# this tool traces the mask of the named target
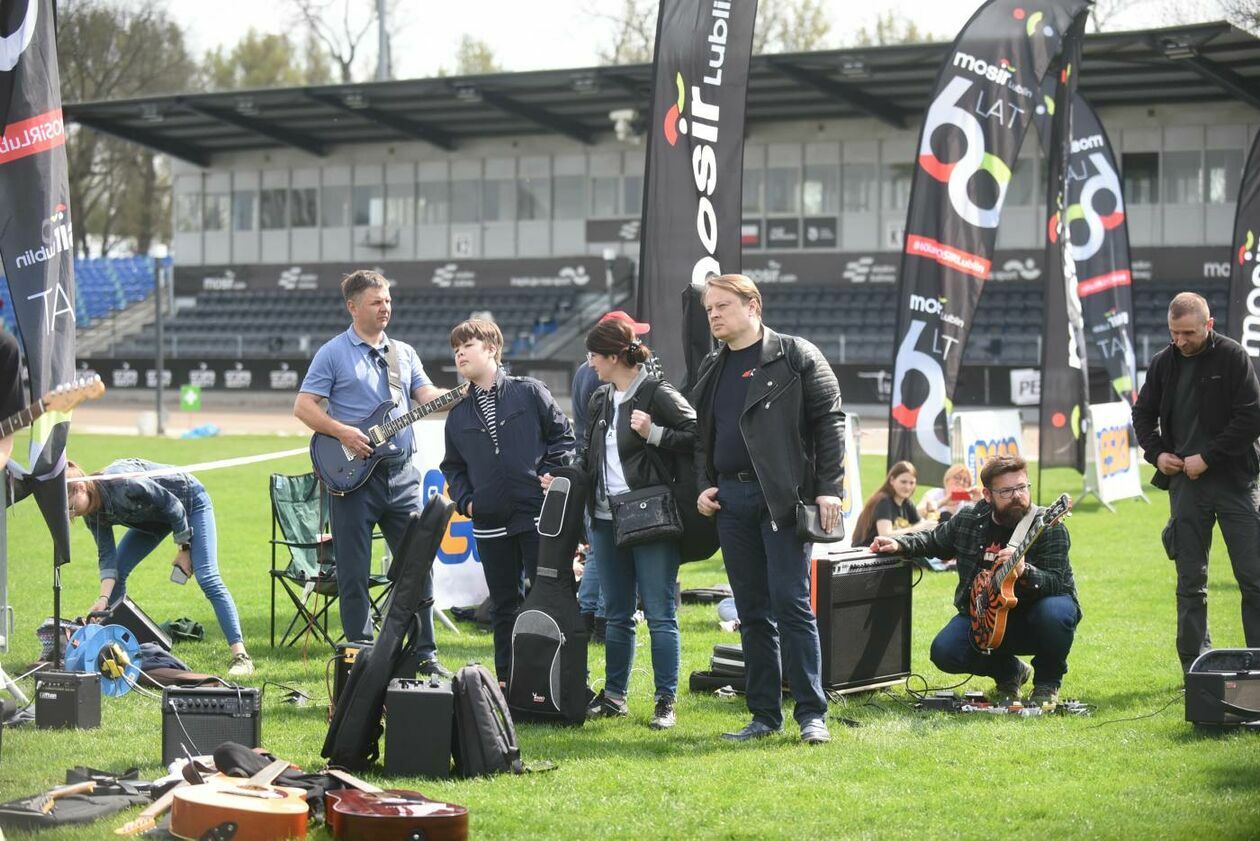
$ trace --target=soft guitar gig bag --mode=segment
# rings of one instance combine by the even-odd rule
[[[588,636],[576,597],[576,584],[572,569],[574,554],[582,533],[587,486],[583,473],[573,466],[553,470],[554,481],[545,496],[537,527],[540,535],[537,574],[515,622],[512,635],[512,663],[507,696],[508,705],[515,719],[581,725],[591,696],[586,684]]]
[[[388,682],[407,669],[414,676],[416,641],[419,629],[418,611],[432,605],[432,599],[421,597],[439,546],[454,511],[454,504],[441,495],[434,495],[420,514],[412,514],[391,569],[394,585],[381,629],[373,645],[364,647],[357,656],[346,685],[339,697],[321,754],[333,764],[351,770],[360,770],[374,763],[379,755],[379,740],[383,730],[382,717]]]

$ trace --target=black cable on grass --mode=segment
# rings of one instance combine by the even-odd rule
[[[929,692],[936,692],[949,691],[962,686],[972,679],[974,675],[970,674],[960,682],[949,686],[941,687],[930,687],[925,677],[916,673],[912,673],[906,677],[905,686],[906,692],[921,701]],[[924,686],[923,690],[919,691],[914,690],[910,685],[911,679],[916,677],[923,682]]]
[[[1159,709],[1153,712],[1133,717],[1119,718],[1100,722],[1091,726],[1090,729],[1113,723],[1135,721],[1141,720],[1155,716],[1163,712],[1178,700],[1184,696],[1186,690],[1182,689],[1178,693]]]

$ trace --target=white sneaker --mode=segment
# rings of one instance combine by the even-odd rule
[[[229,676],[245,676],[253,674],[255,670],[254,664],[248,653],[242,652],[232,655],[228,671]]]

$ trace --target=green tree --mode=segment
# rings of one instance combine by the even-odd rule
[[[503,68],[495,60],[492,48],[484,41],[467,34],[462,37],[456,52],[455,75],[475,75],[502,72]]]
[[[259,33],[251,27],[245,36],[229,52],[220,47],[210,51],[205,58],[203,72],[207,88],[214,90],[227,90],[298,86],[308,84],[324,84],[332,81],[331,64],[326,54],[311,34],[307,36],[304,56],[300,56],[287,35]]]
[[[890,11],[882,15],[878,15],[873,27],[859,29],[854,40],[855,46],[863,47],[932,42],[939,39],[932,34],[921,31],[915,22],[893,11]]]
[[[800,52],[825,49],[831,32],[831,25],[826,16],[824,4],[818,0],[763,0],[759,3],[753,45],[754,54],[785,52]]]
[[[183,31],[157,0],[64,0],[59,4],[58,37],[63,101],[82,102],[186,91],[194,87],[198,69],[186,46]],[[91,239],[105,252],[129,240],[139,254],[147,252],[154,239],[170,237],[170,172],[152,151],[82,126],[71,127],[66,141],[76,252],[86,257]]]

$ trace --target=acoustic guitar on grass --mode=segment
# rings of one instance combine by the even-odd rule
[[[1017,576],[1015,572],[1020,562],[1035,542],[1050,528],[1071,514],[1071,498],[1063,493],[1051,506],[1037,509],[1025,535],[1008,560],[996,568],[979,572],[972,581],[969,603],[971,624],[970,639],[974,648],[981,653],[990,654],[1003,643],[1009,612],[1018,602],[1014,589]]]
[[[22,429],[31,425],[40,417],[48,412],[68,413],[84,402],[97,399],[104,395],[106,388],[98,374],[61,385],[46,394],[33,405],[0,421],[0,438],[7,437]]]
[[[465,841],[468,835],[468,809],[462,806],[429,799],[415,791],[395,789],[385,790],[357,778],[341,770],[329,769],[326,773],[348,784],[353,788],[326,791],[325,796],[325,816],[334,838],[340,841]]]
[[[355,454],[335,437],[321,433],[314,433],[310,443],[310,456],[314,470],[330,493],[344,495],[361,487],[381,463],[404,456],[402,451],[392,439],[399,432],[427,416],[456,402],[465,396],[468,387],[465,383],[416,408],[395,418],[389,416],[397,408],[393,401],[383,401],[368,417],[346,424],[360,430],[366,435],[373,449],[370,455],[363,457]]]
[[[232,839],[236,841],[280,841],[293,838],[306,838],[309,809],[305,791],[301,788],[273,785],[274,780],[291,765],[286,760],[277,759],[248,779],[218,774],[205,778],[202,783],[179,787],[173,790],[170,833],[180,839]]]

